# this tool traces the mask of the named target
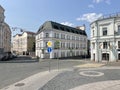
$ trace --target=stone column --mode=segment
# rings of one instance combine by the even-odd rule
[[[99,62],[98,55],[99,52],[98,47],[98,42],[96,40],[95,45],[95,62]]]

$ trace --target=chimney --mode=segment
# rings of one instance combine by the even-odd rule
[[[75,27],[76,29],[85,30],[86,28],[84,23],[83,26],[79,26]]]

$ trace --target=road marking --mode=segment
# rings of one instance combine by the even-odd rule
[[[80,75],[84,76],[95,77],[99,77],[104,75],[104,73],[96,71],[83,71],[79,73]]]
[[[96,67],[100,67],[104,65],[106,64],[104,64],[92,63],[86,63],[88,64],[84,64],[76,66],[74,67],[83,68],[81,67],[85,68],[94,67],[92,68]]]

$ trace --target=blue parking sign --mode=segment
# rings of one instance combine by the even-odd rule
[[[48,53],[50,53],[52,50],[52,48],[50,47],[47,48]]]

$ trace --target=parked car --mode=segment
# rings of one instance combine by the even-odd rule
[[[4,53],[0,53],[0,61],[3,60],[4,56],[5,56]]]
[[[2,60],[8,60],[9,58],[9,56],[7,52],[4,52],[4,56]]]
[[[17,58],[17,54],[13,53],[12,52],[13,58]]]
[[[8,52],[2,52],[4,53],[0,53],[0,60],[5,61],[5,60],[9,60],[17,57],[18,56],[14,53]]]

